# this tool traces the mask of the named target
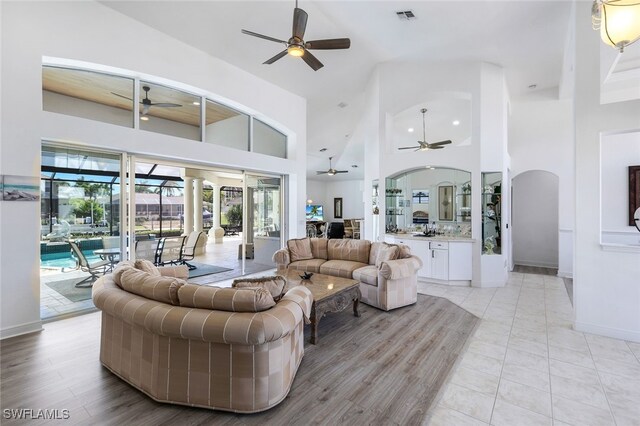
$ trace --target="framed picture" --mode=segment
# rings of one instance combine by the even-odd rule
[[[334,198],[334,218],[341,218],[343,217],[342,212],[342,198]]]
[[[419,190],[412,190],[412,200],[414,205],[417,204],[428,204],[429,202],[429,190],[427,189],[421,189]]]
[[[640,165],[636,166],[629,166],[629,181],[628,185],[629,189],[629,226],[635,226],[634,215],[635,211],[640,207]]]
[[[40,177],[24,176],[4,175],[2,178],[2,183],[1,187],[2,191],[2,201],[40,201]]]
[[[438,189],[438,203],[439,221],[453,221],[453,186],[439,186]]]

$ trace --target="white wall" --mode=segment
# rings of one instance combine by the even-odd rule
[[[573,238],[575,218],[575,161],[574,156],[573,99],[558,99],[557,90],[551,89],[532,92],[513,100],[511,104],[512,111],[509,128],[509,153],[511,157],[511,174],[514,178],[525,171],[540,170],[551,172],[559,177],[558,236],[558,276],[572,277],[573,271]],[[518,217],[512,217],[513,222],[517,221]]]
[[[576,7],[575,25],[576,31],[575,137],[576,191],[574,282],[575,326],[578,330],[640,342],[640,250],[620,249],[600,245],[601,212],[603,207],[600,191],[601,161],[601,135],[640,129],[640,100],[604,105],[600,103],[599,51],[601,42],[599,34],[591,29],[591,6],[580,1]]]
[[[512,185],[513,196],[512,203],[512,222],[513,256],[514,264],[558,268],[558,220],[559,180],[557,176],[551,173],[542,171],[529,171],[514,177]]]
[[[601,166],[602,222],[602,243],[634,244],[638,245],[640,241],[640,235],[635,226],[629,226],[629,182],[628,167],[640,165],[640,132],[602,136],[601,149]]]
[[[248,151],[249,147],[249,120],[247,116],[243,115],[238,115],[212,123],[206,126],[205,133],[206,142],[219,145],[238,149]]]
[[[306,190],[306,101],[271,84],[97,3],[87,2],[2,2],[1,30],[2,48],[1,103],[12,108],[3,108],[0,150],[0,173],[5,174],[39,176],[41,140],[46,139],[166,159],[213,165],[289,175],[290,208],[288,212],[289,229],[284,231],[289,237],[302,236],[305,232],[304,209]],[[242,109],[289,133],[289,160],[248,153],[233,149],[42,111],[42,57],[65,58],[131,71],[131,75],[146,79],[160,77],[157,82],[168,84],[179,83],[178,88],[226,102],[235,108]],[[4,337],[40,329],[39,306],[39,203],[1,202],[0,207],[1,257],[0,264],[0,336]],[[139,40],[145,40],[144,50],[140,45]]]
[[[359,180],[321,181],[307,180],[307,192],[308,198],[312,199],[314,204],[323,204],[324,220],[328,222],[336,221],[340,222],[344,219],[360,219],[364,217],[364,211],[363,190],[364,184],[363,180]],[[334,198],[343,198],[343,213],[342,218],[336,219],[334,213]]]

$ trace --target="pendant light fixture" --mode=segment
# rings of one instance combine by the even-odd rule
[[[622,53],[625,47],[637,41],[640,37],[640,0],[595,0],[592,6],[592,24],[594,29],[600,31],[603,42],[617,49]]]

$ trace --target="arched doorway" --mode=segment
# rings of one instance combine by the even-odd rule
[[[557,273],[559,252],[558,245],[559,211],[559,177],[553,173],[541,170],[533,170],[519,174],[512,179],[512,233],[513,261],[515,265],[556,269]]]

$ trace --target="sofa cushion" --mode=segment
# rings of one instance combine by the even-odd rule
[[[232,288],[263,288],[270,292],[271,295],[276,302],[279,301],[284,294],[284,288],[286,284],[286,280],[281,276],[275,275],[277,276],[268,276],[256,278],[243,278],[234,280],[232,283]]]
[[[328,260],[344,260],[368,264],[371,242],[367,240],[339,239],[328,240]]]
[[[157,267],[151,261],[144,259],[139,259],[134,261],[134,267],[139,270],[146,272],[153,276],[161,276],[161,274]]]
[[[385,244],[385,245],[379,248],[375,264],[376,267],[380,268],[381,264],[386,261],[393,260],[397,259],[399,251],[399,247],[396,245]]]
[[[353,279],[360,281],[362,283],[374,286],[378,286],[378,268],[374,265],[369,265],[357,269],[353,271]]]
[[[402,244],[396,244],[399,248],[398,256],[397,259],[401,259],[410,258],[412,255],[410,247],[406,245]]]
[[[352,278],[352,274],[356,269],[368,266],[366,263],[346,260],[330,260],[323,263],[320,267],[319,272],[323,274],[341,277],[346,278]]]
[[[186,284],[186,281],[174,277],[154,276],[148,273],[129,266],[122,266],[114,272],[114,280],[117,285],[124,290],[152,300],[174,305],[179,305],[178,292],[179,288]]]
[[[293,262],[288,265],[288,268],[307,272],[319,273],[321,265],[327,262],[325,259],[311,259],[307,260],[304,260]]]
[[[376,263],[378,253],[379,249],[385,245],[387,243],[381,242],[372,242],[371,245],[368,264],[371,265],[375,265]]]
[[[302,260],[312,259],[313,257],[311,250],[311,244],[309,238],[303,238],[301,239],[292,239],[287,241],[287,247],[290,253],[290,261],[292,262]]]
[[[312,255],[314,259],[321,259],[328,260],[328,240],[325,238],[312,238],[310,239]]]
[[[263,288],[224,288],[191,284],[184,284],[178,291],[179,302],[180,306],[185,307],[214,310],[236,312],[260,312],[271,308],[276,304],[270,292]]]

